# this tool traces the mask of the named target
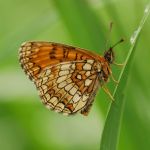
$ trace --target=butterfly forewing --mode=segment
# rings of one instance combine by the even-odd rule
[[[20,60],[22,67],[28,75],[32,80],[37,79],[39,74],[45,67],[50,66],[57,64],[61,62],[75,61],[80,60],[92,59],[94,58],[94,54],[91,55],[91,53],[82,49],[62,44],[55,43],[51,42],[27,42],[23,44],[22,45],[20,51]]]
[[[20,62],[22,67],[31,80],[33,80],[36,86],[43,103],[49,108],[57,112],[61,112],[64,114],[74,114],[80,111],[82,114],[87,115],[94,99],[96,91],[99,86],[98,78],[98,74],[101,70],[101,65],[96,59],[96,55],[90,53],[85,50],[66,45],[53,43],[43,42],[29,42],[22,45],[20,53]]]

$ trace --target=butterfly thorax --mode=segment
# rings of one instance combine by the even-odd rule
[[[110,64],[108,62],[104,57],[100,56],[99,55],[98,59],[101,66],[101,71],[99,73],[99,79],[101,84],[102,82],[102,84],[108,81],[109,77],[109,76],[111,72]]]
[[[98,59],[101,65],[101,71],[99,75],[99,79],[102,84],[108,81],[109,77],[110,73],[111,75],[111,70],[110,65],[113,64],[114,60],[115,60],[115,56],[113,50],[113,48],[111,47],[106,51],[105,52],[103,58],[102,56],[98,56]]]
[[[109,63],[107,64],[112,64],[114,62],[115,58],[114,51],[113,53],[113,48],[111,46],[106,52],[105,50],[104,56],[105,60]]]

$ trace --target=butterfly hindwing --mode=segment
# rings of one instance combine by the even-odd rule
[[[58,112],[60,112],[64,114],[73,114],[79,111],[84,114],[86,115],[88,107],[92,104],[95,93],[96,90],[99,84],[98,83],[98,78],[97,73],[94,69],[94,60],[83,60],[81,61],[76,61],[60,63],[54,66],[48,67],[44,69],[41,73],[38,78],[39,78],[35,83],[38,90],[43,103],[49,108],[50,108]],[[90,98],[93,97],[92,99]]]

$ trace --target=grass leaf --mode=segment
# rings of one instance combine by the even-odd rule
[[[114,96],[115,102],[112,103],[109,110],[107,117],[102,135],[101,141],[100,150],[116,150],[118,146],[120,131],[122,116],[124,109],[124,105],[125,101],[124,97],[124,93],[127,83],[130,67],[131,67],[133,58],[135,51],[138,39],[142,29],[144,26],[145,22],[147,19],[149,15],[150,11],[150,5],[147,5],[146,9],[145,9],[143,18],[142,18],[139,26],[138,27],[138,28],[131,37],[130,42],[131,42],[131,46],[130,48],[122,70],[119,77],[119,83],[117,87],[115,88],[113,96]]]

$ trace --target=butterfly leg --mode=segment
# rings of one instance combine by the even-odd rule
[[[112,101],[114,101],[114,99],[112,95],[107,87],[102,86],[102,88],[106,94],[108,94]]]
[[[114,65],[122,67],[126,64],[123,63],[119,63],[113,62]]]
[[[122,67],[126,64],[124,63],[119,63],[113,62],[114,65]],[[111,71],[111,77],[113,81],[117,84],[119,83],[119,81],[115,79]]]
[[[111,72],[111,77],[113,81],[117,84],[119,83],[119,81],[115,79],[112,73]]]

